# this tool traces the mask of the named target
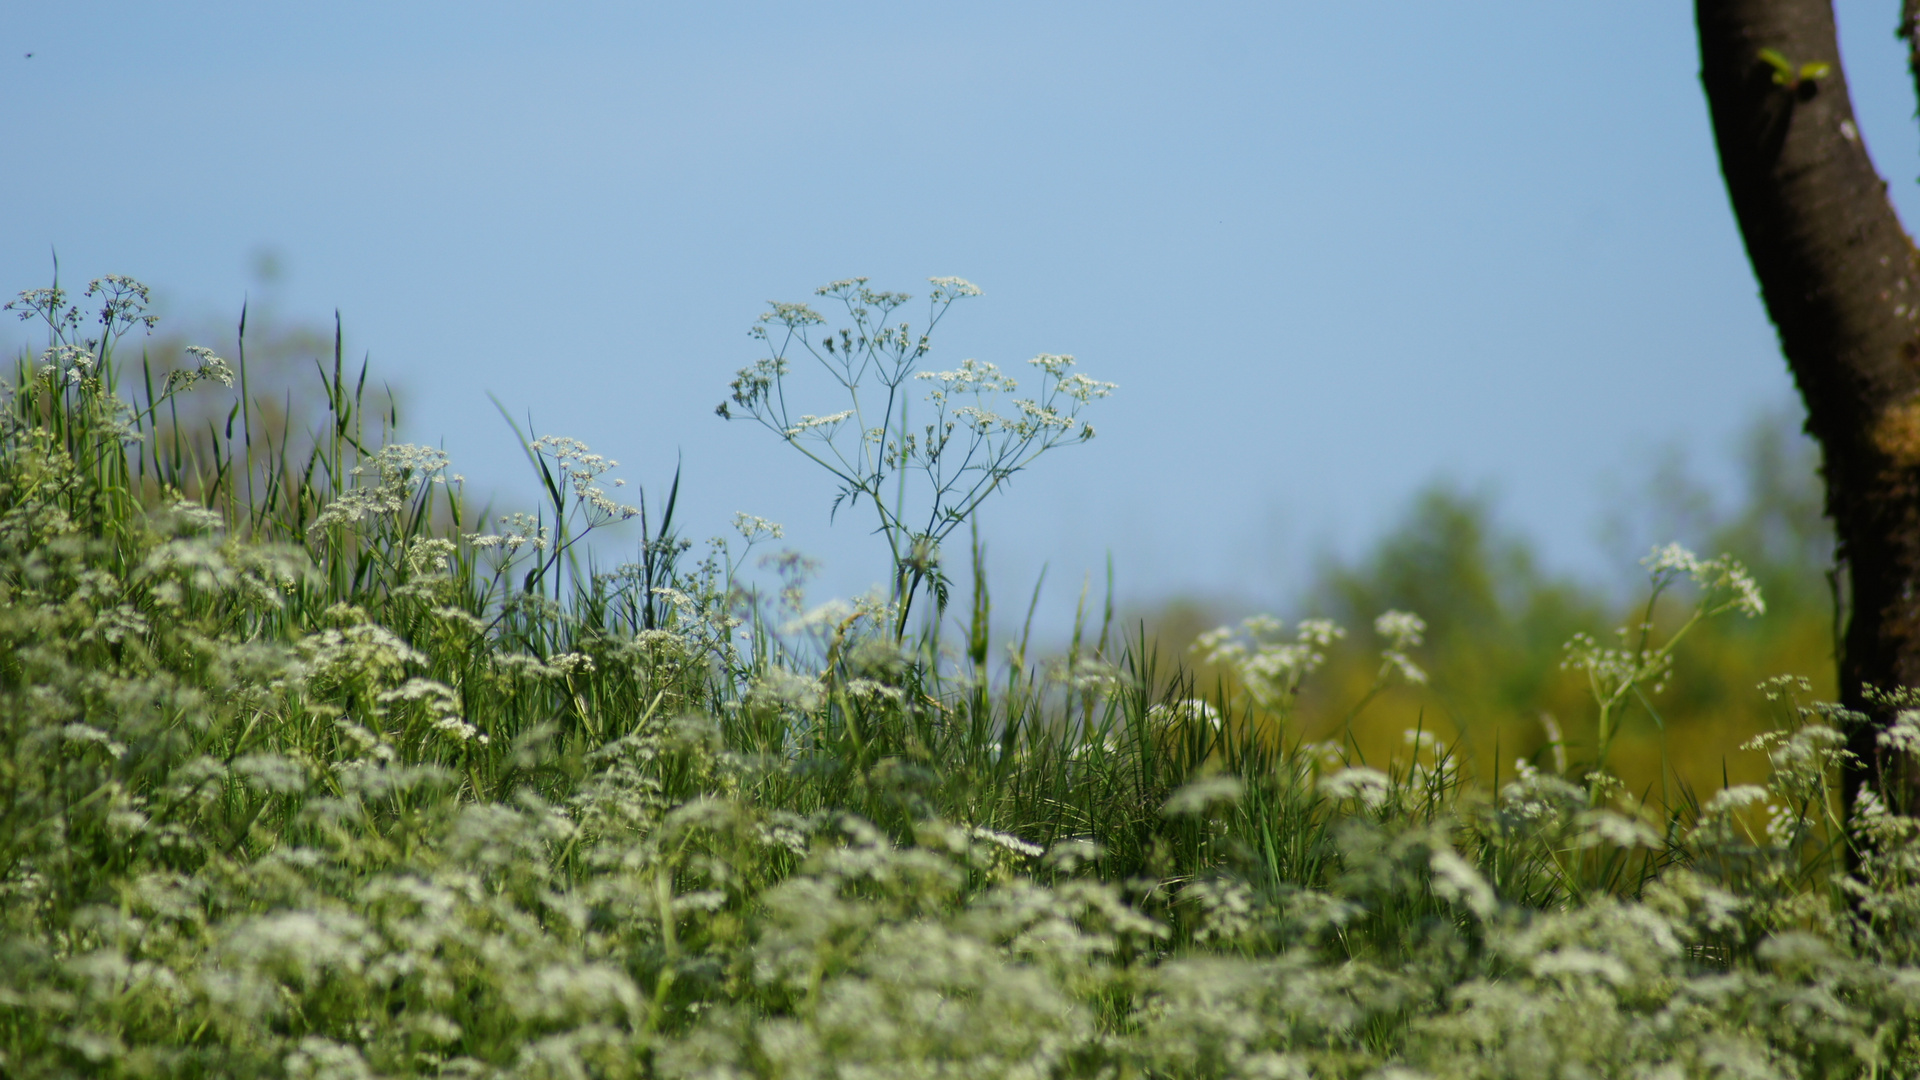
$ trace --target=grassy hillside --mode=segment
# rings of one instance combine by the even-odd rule
[[[50,347],[21,361],[0,417],[0,1074],[24,1076],[1110,1076],[1114,1077],[1901,1076],[1920,1072],[1917,845],[1908,821],[1876,807],[1843,829],[1833,779],[1843,717],[1792,684],[1761,754],[1765,776],[1698,802],[1646,803],[1597,762],[1604,739],[1560,762],[1521,740],[1497,777],[1435,727],[1393,760],[1326,733],[1377,687],[1365,716],[1389,716],[1426,665],[1457,711],[1516,709],[1501,626],[1425,627],[1437,660],[1406,616],[1383,617],[1361,681],[1312,659],[1330,632],[1266,627],[1216,659],[1267,681],[1212,703],[1154,644],[1087,631],[1062,664],[989,665],[988,596],[976,593],[974,633],[949,649],[886,600],[807,608],[795,592],[756,598],[733,573],[766,524],[743,519],[740,539],[694,548],[677,535],[669,497],[617,502],[608,461],[572,440],[525,433],[544,505],[474,522],[442,455],[383,440],[395,417],[362,412],[364,377],[330,359],[320,428],[300,440],[255,426],[244,364],[205,353],[169,374],[138,362],[145,290],[109,277],[78,297],[37,289],[14,308],[46,323]],[[1672,552],[1656,568],[1673,586],[1645,651],[1580,653],[1595,684],[1621,703],[1658,680],[1685,694],[1694,659],[1661,651],[1690,611],[1710,614],[1686,640],[1736,652],[1753,598],[1742,568]],[[631,516],[647,534],[635,563],[601,570],[577,554],[586,531]],[[1523,619],[1526,641],[1588,626],[1572,602]],[[909,544],[905,592],[940,580],[939,567]],[[1639,729],[1616,711],[1608,768],[1626,758]],[[175,416],[226,416],[189,438]],[[1352,585],[1354,606],[1406,602]],[[1920,718],[1897,734],[1920,753]]]

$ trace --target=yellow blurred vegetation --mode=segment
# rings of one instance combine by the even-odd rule
[[[1590,770],[1596,751],[1596,705],[1583,673],[1563,668],[1568,639],[1583,631],[1606,645],[1621,643],[1617,629],[1644,620],[1649,589],[1644,575],[1633,590],[1582,582],[1543,572],[1529,542],[1498,525],[1488,498],[1438,484],[1417,495],[1395,526],[1354,562],[1324,562],[1298,611],[1280,613],[1292,631],[1302,617],[1329,617],[1348,631],[1305,685],[1284,727],[1287,742],[1340,744],[1376,768],[1409,761],[1409,731],[1425,731],[1449,747],[1468,782],[1489,789],[1514,778],[1516,758],[1577,780]],[[1663,688],[1633,701],[1609,756],[1609,769],[1652,808],[1682,808],[1732,784],[1761,783],[1770,769],[1765,753],[1741,745],[1788,722],[1789,702],[1770,700],[1759,683],[1786,674],[1808,680],[1802,702],[1835,700],[1833,604],[1828,579],[1833,537],[1822,513],[1816,449],[1782,416],[1766,416],[1751,424],[1740,452],[1741,488],[1732,500],[1717,500],[1670,460],[1617,516],[1613,532],[1650,544],[1677,539],[1705,557],[1727,552],[1746,565],[1760,585],[1768,608],[1759,619],[1727,614],[1697,625],[1681,644]],[[1241,716],[1248,696],[1228,666],[1209,663],[1192,645],[1207,630],[1250,612],[1222,612],[1194,600],[1178,600],[1144,617],[1149,640],[1192,667],[1196,696],[1233,703],[1226,715]],[[1397,681],[1345,722],[1380,674],[1382,641],[1372,631],[1374,617],[1389,609],[1415,612],[1427,621],[1426,641],[1411,657],[1430,676],[1424,687]],[[1682,584],[1652,610],[1656,636],[1666,635],[1692,609],[1692,591]]]

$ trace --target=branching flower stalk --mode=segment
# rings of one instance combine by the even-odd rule
[[[1602,648],[1589,634],[1576,634],[1566,645],[1565,669],[1585,672],[1597,709],[1596,757],[1589,795],[1597,797],[1623,712],[1634,697],[1644,701],[1643,686],[1659,693],[1672,667],[1675,650],[1690,631],[1705,620],[1734,611],[1755,618],[1766,611],[1758,586],[1742,564],[1727,554],[1705,561],[1675,542],[1656,549],[1641,562],[1648,567],[1652,586],[1639,624],[1616,630],[1627,648]],[[1682,578],[1690,579],[1700,591],[1696,604],[1686,620],[1661,642],[1655,642],[1655,611],[1663,595]]]
[[[1256,706],[1276,715],[1283,724],[1290,721],[1304,681],[1327,661],[1327,650],[1346,637],[1345,629],[1326,619],[1303,619],[1290,642],[1282,637],[1283,623],[1269,615],[1245,618],[1239,627],[1221,626],[1199,636],[1192,649],[1204,662],[1229,668]],[[1417,614],[1389,609],[1374,620],[1374,632],[1388,643],[1381,651],[1381,664],[1369,689],[1350,707],[1341,725],[1342,737],[1350,740],[1354,721],[1379,695],[1394,685],[1423,686],[1428,674],[1411,659],[1410,651],[1422,643],[1427,624]]]
[[[1255,704],[1280,716],[1283,721],[1290,716],[1304,680],[1326,662],[1325,650],[1347,635],[1345,630],[1327,619],[1309,619],[1302,621],[1292,642],[1282,639],[1283,623],[1267,614],[1246,618],[1239,627],[1221,626],[1199,636],[1192,649],[1205,663],[1221,665],[1232,670]]]
[[[752,418],[833,475],[839,486],[832,510],[868,501],[893,563],[889,590],[897,611],[893,632],[897,641],[905,636],[914,596],[924,590],[944,610],[950,587],[940,562],[940,544],[995,490],[1049,449],[1094,437],[1094,427],[1079,418],[1082,408],[1116,388],[1073,371],[1073,357],[1043,353],[1028,362],[1040,373],[1039,393],[1013,398],[1019,384],[993,364],[969,359],[947,372],[918,370],[932,349],[932,333],[955,301],[981,293],[963,278],[932,278],[925,328],[917,332],[906,320],[889,325],[893,313],[911,300],[907,294],[869,289],[865,277],[836,281],[815,292],[842,305],[852,326],[826,331],[827,318],[805,303],[773,303],[749,333],[769,346],[769,355],[737,373],[730,398],[715,410],[723,418]],[[800,413],[788,398],[795,360],[811,358],[845,396],[846,407],[829,414]],[[931,419],[916,426],[910,416],[917,383],[930,384],[922,401],[932,409]]]
[[[73,459],[76,467],[106,483],[125,483],[126,447],[154,429],[157,410],[200,381],[217,381],[232,386],[232,369],[208,349],[190,348],[203,366],[171,372],[157,396],[148,385],[148,407],[137,412],[115,392],[119,373],[113,352],[121,340],[135,328],[150,332],[158,317],[149,314],[150,292],[143,283],[117,274],[91,280],[82,295],[99,303],[98,314],[89,320],[60,284],[57,276],[49,287],[23,291],[0,310],[16,313],[21,322],[42,322],[47,330],[47,346],[35,360],[23,355],[15,373],[6,423],[35,425],[59,443]]]

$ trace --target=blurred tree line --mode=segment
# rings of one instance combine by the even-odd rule
[[[262,476],[277,463],[286,464],[285,475],[302,475],[325,465],[313,452],[325,439],[319,425],[338,421],[349,410],[349,402],[328,403],[328,386],[368,379],[367,357],[345,354],[337,313],[332,326],[286,315],[279,302],[284,260],[269,248],[253,255],[253,291],[239,311],[228,317],[198,315],[181,321],[163,320],[158,331],[138,342],[139,357],[127,371],[127,380],[160,387],[172,372],[198,366],[188,347],[205,346],[230,362],[243,382],[246,410],[239,407],[239,396],[183,395],[155,420],[163,441],[176,449],[177,459],[205,463],[213,470],[243,467],[223,457],[229,436],[244,449]],[[398,422],[399,396],[391,385],[381,381],[367,385],[354,399],[367,410],[366,429],[385,442]],[[190,496],[215,483],[212,475],[182,485]]]
[[[1580,631],[1605,640],[1613,629],[1644,620],[1648,596],[1646,580],[1627,588],[1577,580],[1545,571],[1527,539],[1498,523],[1490,498],[1441,483],[1417,495],[1399,520],[1358,559],[1323,563],[1298,615],[1332,617],[1349,636],[1328,650],[1326,666],[1308,679],[1285,737],[1291,742],[1346,741],[1373,764],[1409,760],[1406,731],[1421,729],[1454,748],[1460,767],[1485,786],[1513,778],[1516,758],[1578,779],[1594,758],[1595,706],[1583,675],[1562,669],[1567,640]],[[1831,526],[1822,514],[1817,448],[1782,414],[1756,420],[1744,436],[1739,462],[1742,483],[1732,500],[1716,499],[1671,456],[1609,527],[1611,546],[1643,554],[1655,543],[1677,540],[1706,557],[1727,551],[1746,564],[1761,585],[1769,609],[1761,618],[1722,617],[1700,625],[1684,640],[1665,688],[1630,709],[1610,760],[1631,791],[1668,806],[1767,775],[1765,755],[1740,745],[1789,719],[1790,702],[1770,699],[1758,684],[1779,675],[1804,676],[1803,702],[1836,698]],[[1412,657],[1430,676],[1425,686],[1396,685],[1375,698],[1347,727],[1346,716],[1381,670],[1373,618],[1389,608],[1415,612],[1429,625],[1424,645]],[[1178,655],[1194,666],[1196,693],[1238,695],[1231,672],[1205,664],[1189,650],[1197,636],[1225,618],[1201,604],[1183,600],[1163,608],[1147,621],[1162,656]],[[1655,625],[1668,630],[1690,599],[1681,593],[1653,608]]]

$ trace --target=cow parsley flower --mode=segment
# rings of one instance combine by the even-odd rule
[[[1893,722],[1876,736],[1879,745],[1905,753],[1920,759],[1920,710],[1907,709],[1898,712]]]
[[[1236,777],[1224,774],[1215,774],[1189,783],[1176,790],[1163,806],[1163,813],[1175,817],[1205,814],[1215,806],[1238,803],[1244,792],[1244,784]]]
[[[1352,801],[1370,811],[1377,810],[1386,804],[1392,792],[1392,780],[1384,772],[1365,766],[1351,766],[1343,769],[1321,779],[1318,786],[1321,793],[1335,802]]]

